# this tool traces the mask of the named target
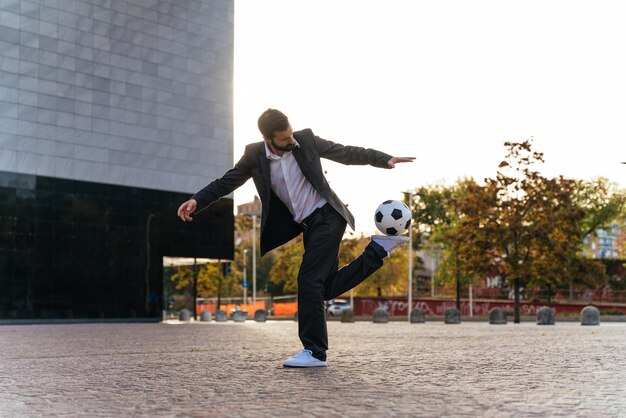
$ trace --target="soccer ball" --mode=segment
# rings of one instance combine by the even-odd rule
[[[412,220],[409,208],[402,202],[395,200],[387,200],[378,207],[375,213],[375,223],[377,228],[384,234],[397,236],[402,234],[408,230]]]

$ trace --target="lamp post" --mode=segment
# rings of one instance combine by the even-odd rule
[[[409,323],[411,318],[412,302],[412,284],[413,282],[412,277],[413,263],[412,256],[413,236],[412,232],[413,228],[412,210],[412,206],[413,192],[405,192],[405,194],[408,194],[409,211],[411,214],[411,222],[409,226],[409,234],[408,257],[408,295],[407,316]]]
[[[430,257],[431,274],[430,285],[430,295],[434,300],[435,294],[435,284],[434,282],[435,278],[435,274],[438,265],[440,252],[442,251],[441,244],[431,242],[429,245],[428,250]]]
[[[256,215],[252,215],[252,227],[253,235],[252,240],[253,262],[253,268],[252,272],[253,280],[252,288],[253,306],[253,313],[256,309],[256,271],[257,273],[256,264],[256,219],[257,219]]]
[[[247,271],[246,264],[248,249],[244,249],[243,252],[243,287],[243,304],[247,304]]]
[[[253,203],[247,205],[238,213],[241,215],[250,216],[252,219],[252,234],[251,238],[252,244],[252,296],[253,310],[256,310],[256,291],[257,285],[256,281],[257,277],[257,270],[256,266],[257,262],[257,258],[256,239],[257,235],[256,231],[257,227],[257,219],[261,214],[261,203],[256,195]]]

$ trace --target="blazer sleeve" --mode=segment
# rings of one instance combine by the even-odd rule
[[[191,197],[197,201],[197,208],[195,213],[202,211],[222,197],[229,194],[242,185],[251,177],[251,173],[254,166],[253,158],[250,155],[248,146],[243,155],[233,168],[229,170],[220,178],[215,180],[196,193]]]
[[[389,168],[388,163],[392,156],[383,152],[373,149],[354,146],[346,146],[326,140],[312,134],[313,135],[314,143],[321,157],[340,163],[348,165],[370,165],[381,168]]]

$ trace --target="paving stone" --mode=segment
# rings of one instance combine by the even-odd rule
[[[465,322],[452,328],[439,321],[417,327],[407,322],[390,322],[383,326],[362,320],[348,326],[336,320],[328,323],[329,339],[328,368],[283,369],[281,361],[300,349],[296,321],[234,322],[176,322],[159,324],[69,324],[0,326],[0,416],[157,416],[268,417],[272,416],[383,417],[485,416],[490,417],[537,416],[623,417],[626,410],[626,323],[607,323],[594,327],[581,327],[578,322],[560,323],[552,327],[538,327],[534,321],[493,327],[486,322]]]

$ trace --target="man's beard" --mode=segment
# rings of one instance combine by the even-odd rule
[[[291,143],[285,146],[279,146],[275,143],[273,139],[270,140],[270,141],[274,149],[284,152],[287,152],[292,151],[295,146],[295,143]]]

